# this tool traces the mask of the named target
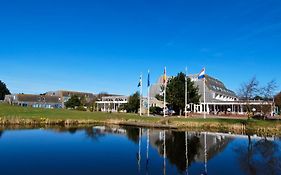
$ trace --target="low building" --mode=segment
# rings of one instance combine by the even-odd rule
[[[97,110],[99,111],[106,112],[118,112],[120,108],[123,105],[128,103],[129,96],[114,95],[110,95],[112,96],[106,96],[102,97],[101,101],[96,102],[97,106]]]
[[[62,100],[62,104],[63,108],[65,107],[65,103],[73,96],[75,95],[82,99],[82,98],[84,99],[86,103],[90,103],[94,98],[96,96],[92,93],[85,92],[69,91],[63,90],[59,90],[57,91],[50,91],[46,93],[46,95],[53,96],[57,96],[61,98]]]
[[[62,101],[61,97],[57,96],[42,95],[24,94],[13,94],[11,95],[6,95],[5,98],[5,102],[9,103],[9,104],[22,106],[26,107],[45,108],[62,108]]]
[[[51,91],[44,94],[39,95],[35,94],[18,94],[6,95],[4,101],[7,103],[15,105],[42,108],[65,108],[65,102],[67,102],[72,96],[76,95],[80,98],[85,100],[86,104],[90,102],[94,99],[95,95],[91,93],[80,92],[72,91],[64,91],[61,90],[57,91]]]

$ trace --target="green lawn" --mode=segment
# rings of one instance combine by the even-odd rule
[[[231,127],[231,125],[244,125],[251,129],[267,128],[271,128],[276,130],[276,128],[281,128],[281,121],[270,121],[239,119],[213,118],[209,118],[205,119],[201,118],[185,118],[169,117],[165,118],[161,117],[145,117],[147,116],[140,117],[136,114],[114,113],[90,112],[60,109],[45,109],[25,107],[13,106],[6,104],[0,104],[0,120],[16,121],[21,120],[31,120],[41,122],[46,120],[51,121],[64,121],[69,120],[74,121],[78,121],[82,123],[86,121],[95,122],[106,122],[116,120],[116,121],[131,124],[131,123],[138,124],[162,124],[166,126],[171,126],[179,128],[187,126],[189,127],[195,125],[200,128],[200,126],[209,128],[210,127]]]
[[[25,107],[13,106],[6,104],[0,104],[0,116],[1,118],[10,119],[14,118],[29,119],[36,119],[45,118],[51,120],[98,120],[119,119],[125,119],[123,120],[134,119],[139,120],[139,119],[147,121],[156,121],[161,119],[159,118],[145,117],[141,117],[141,119],[138,115],[134,114],[114,113],[91,112],[78,111],[74,110],[58,109],[47,109],[37,108]]]

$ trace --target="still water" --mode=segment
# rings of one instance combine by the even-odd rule
[[[266,137],[236,135],[219,133],[179,132],[168,130],[151,129],[113,126],[115,127],[95,126],[80,129],[72,128],[40,129],[2,130],[0,133],[0,172],[4,175],[83,175],[106,174],[126,174],[130,175],[139,174],[151,174],[155,175],[168,174],[174,175],[179,174],[202,175],[202,174],[215,175],[253,175],[257,174],[266,175],[281,175],[281,140],[276,137],[264,138]]]

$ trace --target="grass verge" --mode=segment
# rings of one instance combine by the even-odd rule
[[[212,118],[203,119],[201,118],[178,118],[174,117],[170,118],[156,117],[140,117],[134,114],[114,113],[90,112],[86,112],[61,109],[46,109],[12,106],[5,104],[0,104],[0,125],[30,125],[34,124],[47,125],[69,125],[92,124],[113,124],[124,125],[139,126],[150,127],[171,128],[181,130],[193,129],[202,130],[241,133],[254,133],[266,135],[281,135],[281,121],[269,121],[240,119]]]

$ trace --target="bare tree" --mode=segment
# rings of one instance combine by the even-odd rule
[[[250,101],[254,99],[254,97],[258,94],[259,90],[258,85],[259,87],[259,83],[255,76],[251,79],[246,83],[244,83],[242,84],[240,89],[239,90],[239,95],[242,100],[245,100],[246,104],[246,108],[248,117],[249,120],[250,118],[252,109],[251,108]]]
[[[273,109],[272,110],[273,106],[273,104],[272,106],[274,99],[274,97],[273,97],[277,88],[277,84],[275,80],[271,80],[273,81],[268,82],[265,86],[260,89],[260,93],[263,99],[263,104],[261,108],[262,112],[262,113],[264,116],[270,114]]]
[[[275,80],[272,80],[266,84],[267,85],[261,88],[260,93],[262,96],[264,100],[268,100],[268,99],[272,100],[274,95],[277,88],[277,84]]]

